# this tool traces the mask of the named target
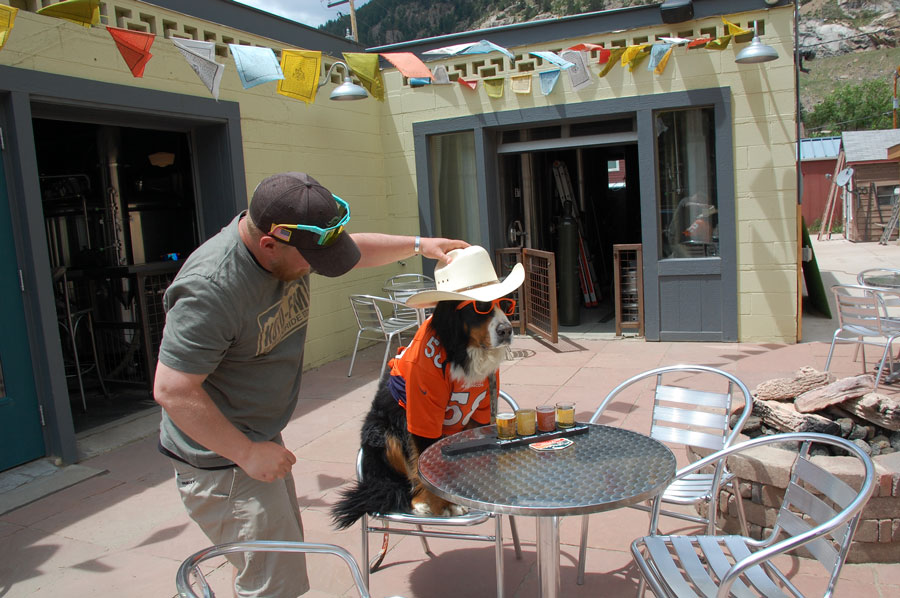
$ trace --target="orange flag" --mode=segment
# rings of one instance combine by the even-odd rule
[[[400,73],[408,78],[423,78],[432,79],[432,71],[416,56],[410,52],[399,52],[395,53],[380,53],[380,55],[386,59],[397,68]]]
[[[135,78],[143,77],[144,68],[152,55],[149,50],[155,38],[154,34],[107,26],[108,31],[114,40],[122,56]]]

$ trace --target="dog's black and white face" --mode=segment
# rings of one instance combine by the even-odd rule
[[[459,309],[460,302],[452,301],[443,301],[438,303],[431,321],[431,325],[447,354],[447,366],[455,379],[468,383],[480,382],[497,369],[506,355],[507,347],[512,343],[513,329],[506,315],[497,307],[491,308],[490,303],[478,303],[478,310],[470,303]],[[477,311],[488,311],[490,313],[482,314]]]

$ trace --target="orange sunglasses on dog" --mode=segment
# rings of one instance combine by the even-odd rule
[[[479,314],[486,315],[492,312],[494,307],[498,308],[507,315],[511,315],[515,312],[516,302],[514,299],[503,297],[489,302],[470,300],[463,301],[455,308],[459,310],[470,304],[472,305],[475,312]]]

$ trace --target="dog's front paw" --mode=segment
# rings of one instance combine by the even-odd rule
[[[416,515],[423,516],[432,516],[433,514],[430,507],[427,502],[422,501],[420,502],[413,502],[412,507],[412,513]]]
[[[466,507],[461,505],[455,504],[450,504],[449,507],[450,514],[453,516],[461,516],[467,514],[470,510]]]

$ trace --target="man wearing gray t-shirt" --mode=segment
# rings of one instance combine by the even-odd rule
[[[154,397],[163,408],[159,447],[175,465],[177,486],[188,512],[214,544],[251,540],[303,541],[303,532],[291,469],[297,458],[282,445],[281,434],[298,402],[310,301],[309,274],[313,272],[335,278],[354,268],[384,265],[417,254],[447,262],[446,252],[468,245],[458,240],[344,232],[350,217],[350,206],[306,174],[293,172],[273,175],[257,185],[248,209],[192,253],[165,294],[166,319],[154,385]],[[295,597],[309,590],[303,554],[275,553],[237,553],[227,556],[235,567],[235,595]]]

